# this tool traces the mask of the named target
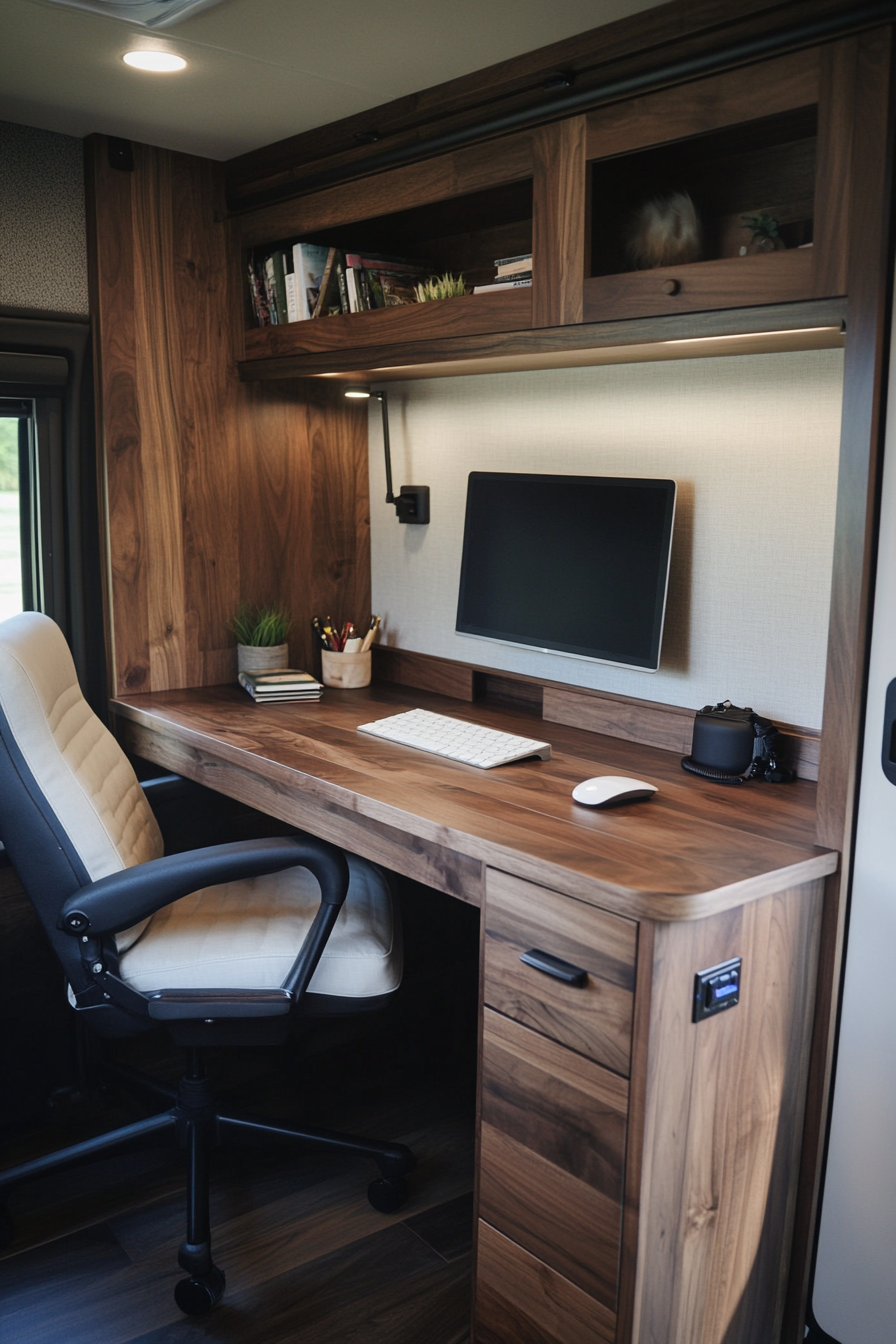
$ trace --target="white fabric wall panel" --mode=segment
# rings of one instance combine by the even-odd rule
[[[407,649],[692,708],[727,697],[781,721],[816,728],[821,725],[842,393],[842,352],[834,350],[425,380],[388,385],[394,481],[431,486],[432,522],[426,527],[399,525],[385,495],[379,403],[370,402],[370,436],[373,608],[384,616],[383,641]],[[454,631],[467,478],[471,470],[675,477],[681,486],[661,669],[653,675],[461,637]]]

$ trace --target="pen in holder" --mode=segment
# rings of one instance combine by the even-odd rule
[[[372,657],[370,649],[352,653],[321,649],[322,679],[325,686],[336,688],[351,689],[369,686],[371,679],[371,665]]]

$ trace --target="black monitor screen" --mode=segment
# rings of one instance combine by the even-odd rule
[[[667,480],[472,472],[469,477],[456,628],[457,632],[641,669],[656,670],[659,664],[676,494],[675,481]]]

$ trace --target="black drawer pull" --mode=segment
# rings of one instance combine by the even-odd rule
[[[526,964],[567,984],[577,987],[584,987],[588,979],[587,971],[549,953],[536,949],[531,949],[520,956],[520,960]]]

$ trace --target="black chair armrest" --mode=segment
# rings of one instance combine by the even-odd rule
[[[195,794],[206,792],[204,787],[184,777],[171,773],[140,781],[140,786],[152,807],[158,802],[173,800],[181,800]]]
[[[111,934],[128,928],[179,898],[204,887],[279,871],[294,866],[305,866],[317,879],[321,888],[323,906],[333,906],[337,914],[348,890],[349,872],[342,850],[314,837],[295,836],[245,841],[199,849],[150,861],[110,875],[81,888],[64,905],[56,926],[74,936]]]

